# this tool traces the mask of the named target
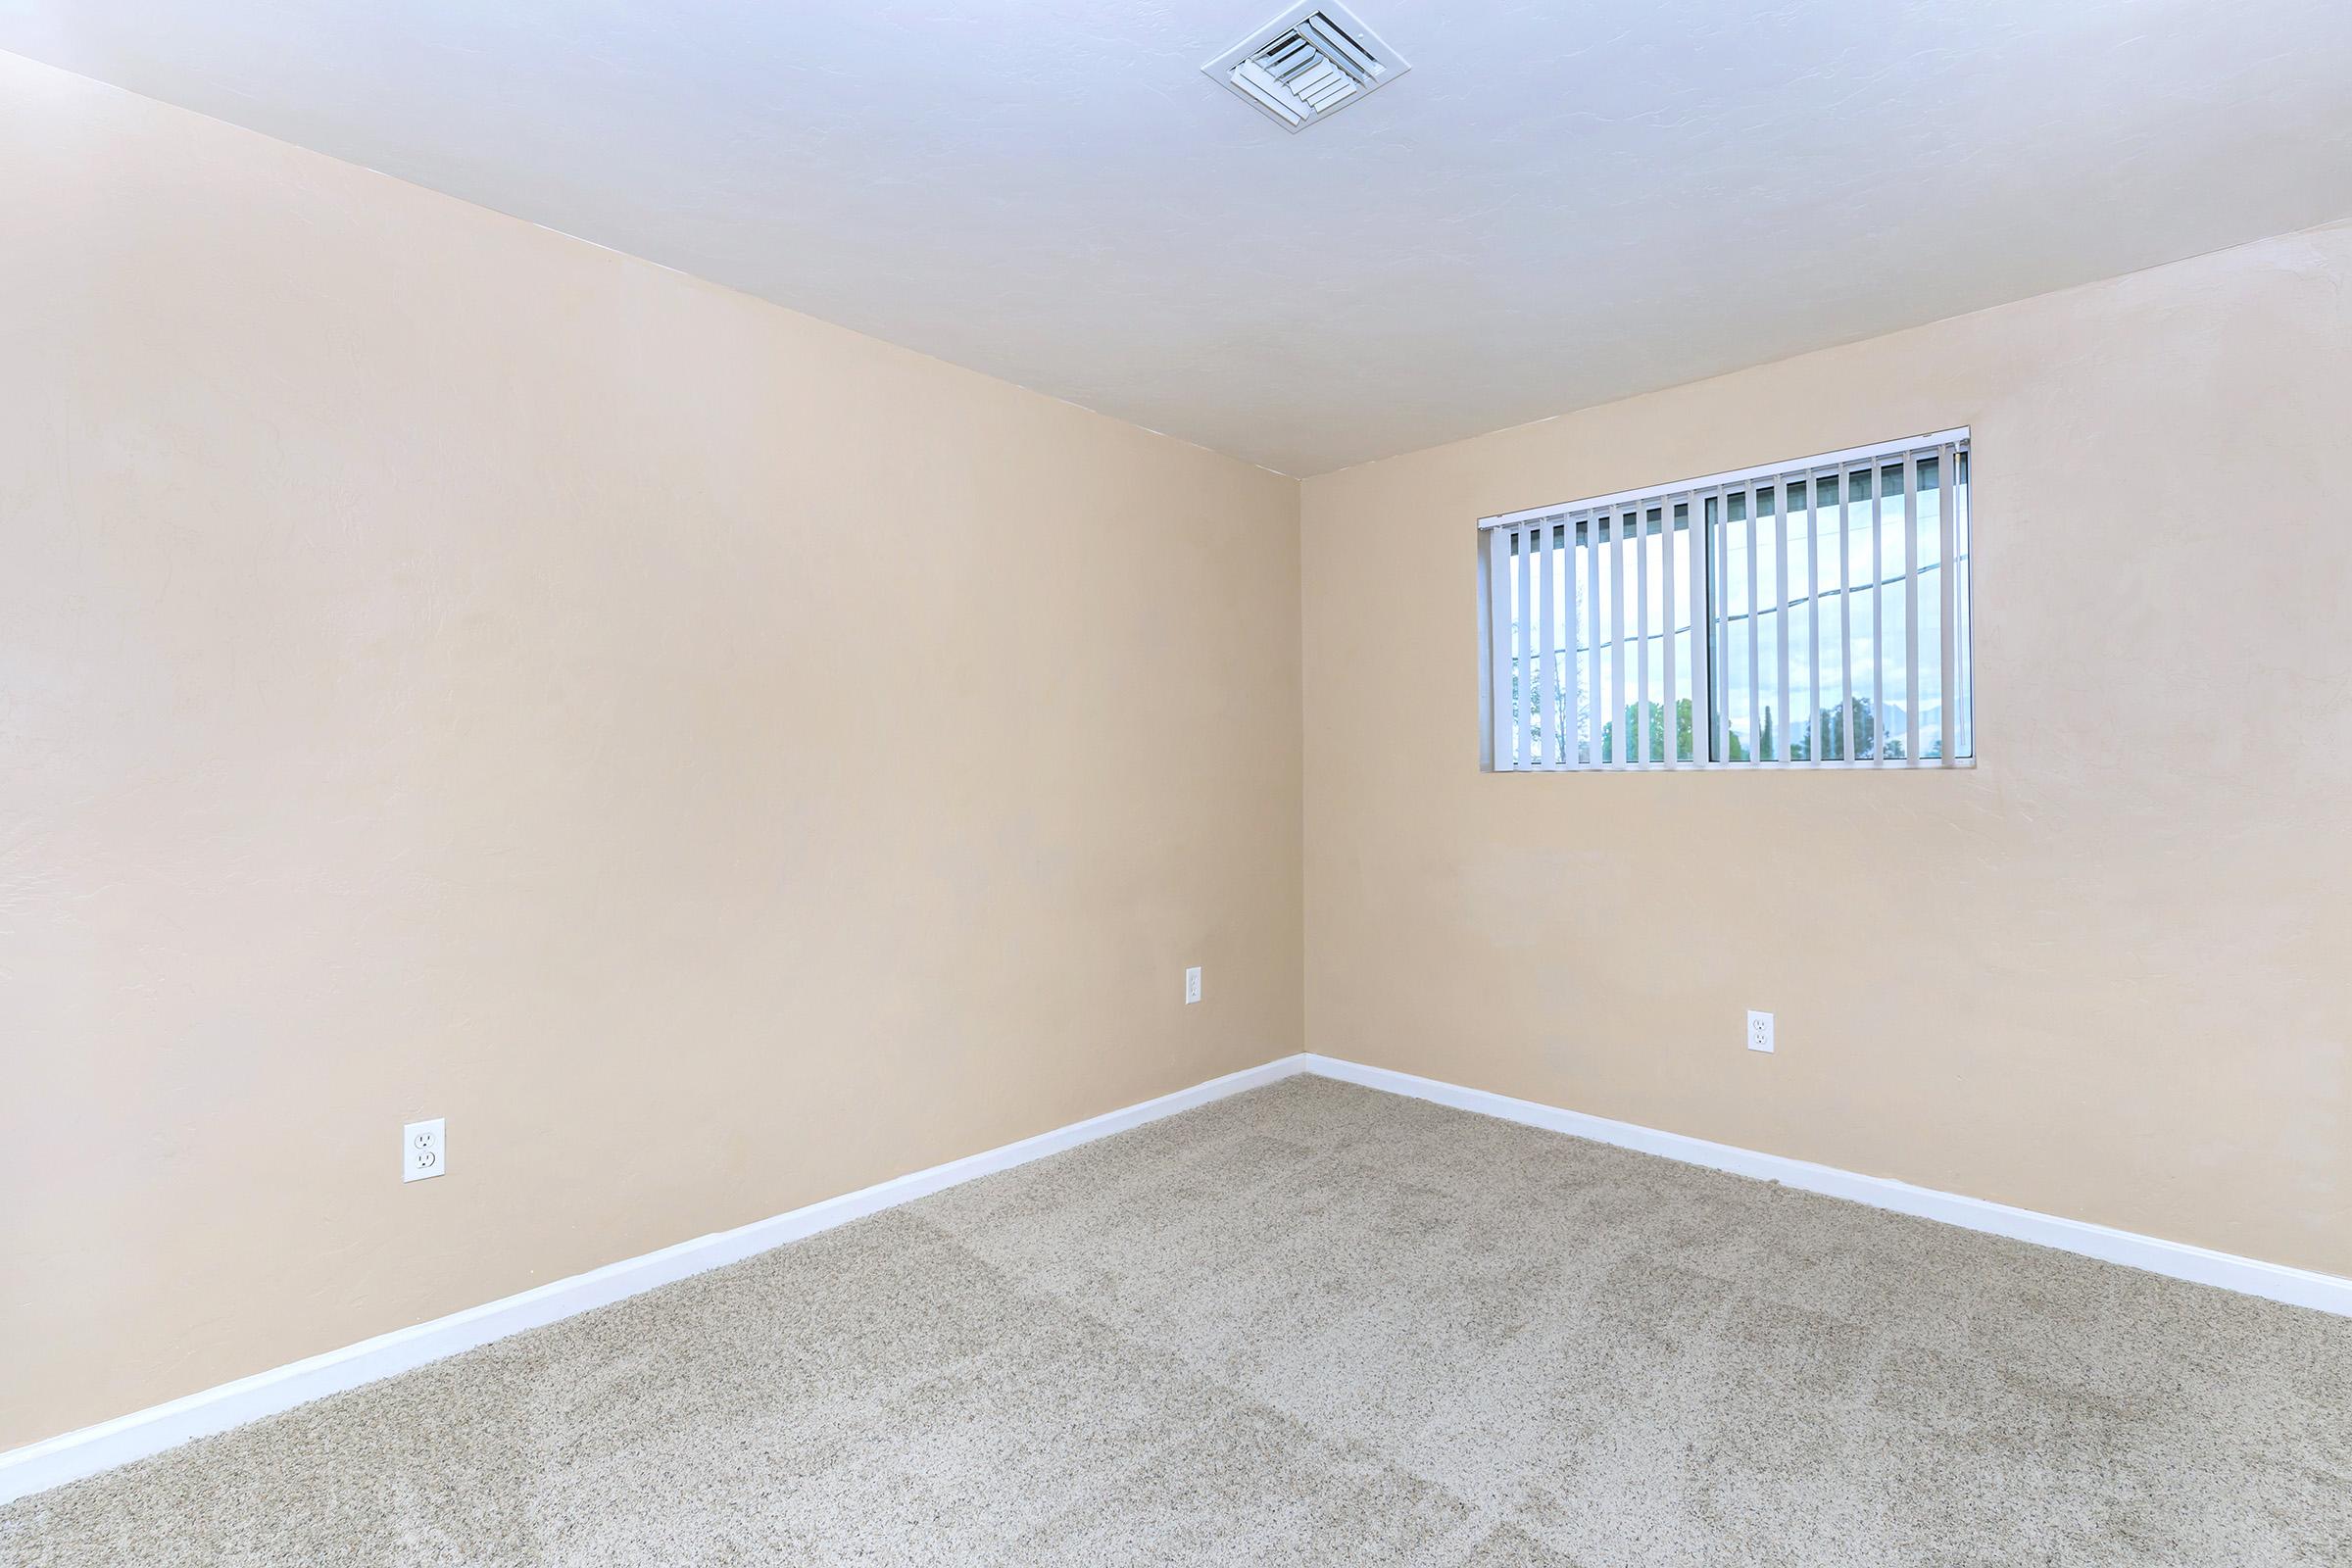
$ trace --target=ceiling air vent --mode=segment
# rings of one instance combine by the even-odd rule
[[[1288,12],[1203,68],[1203,72],[1294,132],[1345,108],[1403,74],[1410,67],[1353,15],[1339,5],[1307,4]]]

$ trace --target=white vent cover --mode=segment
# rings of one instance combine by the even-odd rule
[[[1339,5],[1308,3],[1289,11],[1206,66],[1203,72],[1294,132],[1349,105],[1403,74],[1410,67],[1348,10]]]

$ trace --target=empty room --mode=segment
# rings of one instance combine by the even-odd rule
[[[1478,1568],[2310,1568],[2352,1566],[2352,8],[2337,0],[1274,1],[0,0],[0,1564],[6,1568],[1326,1565]]]

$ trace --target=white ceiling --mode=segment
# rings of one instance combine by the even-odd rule
[[[1348,465],[2352,214],[2352,2],[2337,0],[1359,0],[1353,9],[1414,67],[1403,80],[1294,137],[1199,74],[1199,67],[1280,9],[1282,0],[0,0],[0,46],[519,216],[1293,474]]]

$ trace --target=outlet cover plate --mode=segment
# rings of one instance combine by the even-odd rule
[[[1774,1013],[1750,1009],[1747,1013],[1746,1042],[1748,1050],[1770,1054],[1775,1052],[1775,1024]]]
[[[403,1125],[402,1134],[402,1179],[403,1183],[438,1177],[446,1172],[445,1118],[434,1118]]]

